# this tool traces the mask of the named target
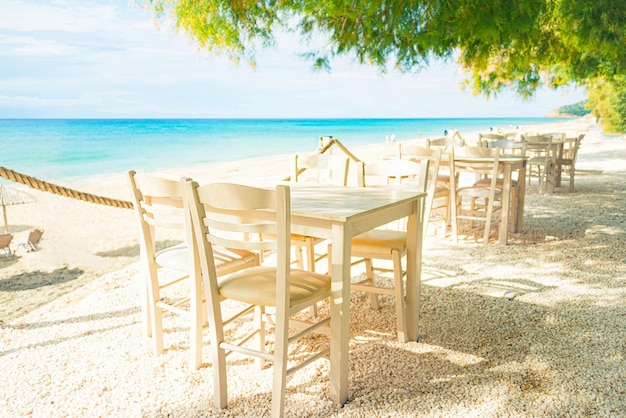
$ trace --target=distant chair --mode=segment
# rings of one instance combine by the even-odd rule
[[[429,148],[440,148],[442,151],[442,153],[447,153],[451,147],[461,147],[465,146],[465,140],[459,135],[454,135],[452,136],[447,136],[436,138],[429,138],[427,143]]]
[[[569,192],[574,192],[575,165],[580,144],[585,135],[584,133],[571,137],[566,137],[564,141],[562,153],[556,159],[556,173],[557,177],[555,185],[560,186],[562,180],[569,180]],[[563,176],[564,173],[569,174],[568,178]]]
[[[11,242],[13,238],[13,234],[9,233],[4,233],[6,234],[0,234],[0,252],[3,256],[8,257],[13,255],[13,252],[10,246]]]
[[[38,245],[42,237],[44,230],[40,228],[34,228],[29,234],[27,242],[20,244],[20,247],[24,247],[28,252],[33,251],[38,251]]]
[[[503,193],[498,184],[498,177],[500,173],[499,162],[500,152],[497,148],[471,147],[461,147],[450,151],[450,169],[453,177],[457,179],[457,174],[464,174],[465,180],[474,180],[469,183],[459,176],[458,182],[451,182],[452,212],[452,224],[455,242],[458,242],[459,220],[464,219],[475,221],[476,220],[484,222],[483,244],[487,245],[489,241],[489,234],[492,221],[500,221],[501,214]],[[489,182],[475,182],[475,178],[481,178],[488,175]],[[463,198],[469,199],[469,204],[463,204]],[[476,200],[481,201],[479,205]],[[506,239],[504,236],[499,239]]]
[[[401,158],[416,161],[420,161],[429,160],[429,168],[427,190],[428,194],[424,219],[424,235],[426,235],[433,211],[437,214],[434,220],[441,220],[444,222],[443,233],[445,237],[446,226],[450,223],[450,212],[449,208],[450,194],[449,184],[443,184],[438,181],[441,158],[441,149],[433,148],[433,149],[411,144],[403,144]]]
[[[527,174],[528,184],[531,185],[531,179],[538,178],[539,193],[553,193],[555,185],[555,169],[556,159],[554,143],[554,136],[551,134],[540,135],[522,135],[522,141],[525,145],[527,154],[529,157],[527,164]]]
[[[344,155],[316,154],[294,154],[291,166],[291,181],[296,183],[321,184],[327,184],[341,186],[347,186],[349,169],[349,158]],[[315,247],[319,244],[325,241],[325,239],[307,235],[295,234],[291,234],[291,243],[296,249],[297,264],[299,269],[305,269],[302,253],[304,248],[307,262],[305,270],[316,272],[316,262],[326,257],[326,253],[320,254],[315,254]],[[271,239],[275,239],[274,235]]]

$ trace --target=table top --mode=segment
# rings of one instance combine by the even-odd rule
[[[408,187],[400,187],[403,185],[393,185],[381,187],[353,187],[318,185],[311,185],[301,186],[297,184],[289,184],[291,191],[291,201],[292,215],[308,216],[340,222],[347,222],[352,217],[366,213],[378,211],[384,208],[406,203],[425,196],[427,194]]]

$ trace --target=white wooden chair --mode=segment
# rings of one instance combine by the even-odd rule
[[[500,150],[500,155],[515,155],[526,156],[526,143],[516,141],[513,139],[505,138],[495,139],[485,136],[479,141],[479,146],[487,148],[496,148]],[[510,221],[511,229],[514,230],[517,220],[517,208],[520,203],[519,186],[518,179],[513,179],[511,186],[512,190],[510,208]],[[485,178],[476,183],[485,186],[489,186],[490,178]],[[500,176],[497,183],[497,187],[501,189],[503,186],[503,180]]]
[[[369,293],[373,309],[379,309],[378,295],[388,295],[395,298],[396,310],[397,334],[399,342],[407,342],[405,291],[404,279],[405,273],[402,260],[406,253],[406,230],[398,229],[378,228],[356,236],[352,240],[352,256],[361,259],[356,262],[364,262],[366,267],[366,279],[358,283],[351,283],[351,290]],[[407,187],[413,187],[415,190],[425,192],[428,181],[428,171],[429,163],[428,159],[418,162],[405,159],[385,160],[370,163],[361,163],[361,177],[360,186],[367,187],[374,187],[391,183],[402,184]],[[389,269],[375,266],[373,260],[391,260],[393,265],[393,285],[381,284],[376,278],[375,271],[390,271]],[[332,252],[329,245],[329,266],[333,264],[330,258]],[[423,223],[422,228],[417,237],[423,237]]]
[[[442,161],[448,161],[450,150],[456,147],[464,147],[466,144],[465,140],[456,131],[455,134],[437,138],[428,139],[427,144],[428,148],[435,149],[440,149],[442,154]],[[440,170],[437,179],[437,185],[450,189],[450,173]]]
[[[586,134],[577,134],[579,135],[567,136],[565,138],[561,154],[556,157],[556,174],[558,177],[556,180],[556,185],[560,187],[562,180],[567,179],[569,184],[569,192],[574,192],[575,190],[574,184],[575,172],[575,168],[577,157],[581,142],[585,135]],[[563,174],[567,174],[568,176],[564,178]]]
[[[452,225],[455,239],[458,243],[459,220],[464,219],[484,222],[483,244],[487,245],[489,241],[489,234],[492,221],[499,221],[499,212],[502,206],[502,189],[498,187],[498,179],[500,171],[499,164],[500,150],[496,148],[472,147],[462,147],[450,150],[450,172],[459,179],[451,184],[452,208]],[[469,199],[469,202],[464,202],[464,199]],[[487,181],[482,180],[484,177]]]
[[[420,162],[425,160],[429,160],[429,167],[427,187],[428,196],[426,201],[426,205],[424,221],[424,232],[426,235],[430,221],[441,221],[444,223],[443,228],[443,234],[445,235],[446,228],[450,223],[450,191],[449,186],[438,182],[442,151],[437,148],[428,148],[423,146],[408,144],[402,144],[401,153],[401,158]]]
[[[193,274],[202,279],[206,295],[210,337],[210,348],[214,380],[214,401],[217,408],[227,408],[226,353],[231,351],[259,358],[261,363],[269,361],[273,362],[272,417],[282,417],[283,413],[287,376],[329,353],[328,347],[309,356],[304,360],[287,368],[288,344],[329,324],[328,317],[290,334],[291,316],[330,296],[331,277],[308,271],[292,269],[290,259],[291,248],[290,229],[290,188],[286,185],[278,185],[274,191],[236,184],[215,183],[202,186],[188,180],[185,184],[185,205],[191,216],[189,228],[194,237],[195,268]],[[218,281],[218,274],[213,255],[214,248],[218,245],[250,251],[276,250],[276,266],[258,266],[234,273]],[[224,318],[222,307],[226,300],[234,300],[247,306],[233,317],[240,318],[247,312],[256,312],[255,319],[239,326],[252,328],[251,333],[236,341],[228,341],[224,327],[231,321]],[[265,332],[266,307],[275,307],[275,316],[270,322],[275,324],[275,340],[273,352],[266,349]],[[276,240],[251,241],[239,237],[243,233],[276,236]],[[259,337],[257,346],[251,346],[251,339],[257,333]]]
[[[526,175],[528,180],[528,184],[531,184],[532,179],[538,179],[539,193],[550,193],[554,191],[555,183],[555,165],[556,159],[555,148],[553,144],[554,139],[553,135],[547,134],[539,135],[522,135],[521,139],[526,148],[526,153],[529,158],[527,165],[527,171]]]
[[[202,332],[204,322],[202,318],[202,281],[188,280],[193,259],[188,244],[190,238],[186,234],[182,187],[180,180],[129,171],[128,175],[139,232],[140,260],[145,281],[144,288],[146,293],[142,305],[142,314],[145,334],[152,339],[154,353],[159,356],[164,350],[163,333],[163,310],[190,318],[190,355],[189,364],[192,369],[197,369],[201,366]],[[258,255],[252,252],[218,248],[214,253],[220,274],[225,274],[241,269],[260,264]],[[181,243],[158,250],[160,242],[180,241]]]

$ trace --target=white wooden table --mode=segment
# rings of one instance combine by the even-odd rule
[[[348,400],[348,371],[350,308],[351,250],[351,238],[357,235],[401,218],[408,217],[407,228],[407,250],[406,299],[408,339],[416,342],[418,335],[417,323],[420,311],[422,242],[424,207],[426,193],[403,190],[396,187],[384,188],[361,188],[330,186],[301,186],[291,184],[291,211],[292,232],[307,235],[325,238],[332,240],[332,275],[330,308],[331,318],[330,347],[330,392],[332,400],[341,405]]]

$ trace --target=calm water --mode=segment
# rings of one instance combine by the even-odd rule
[[[348,147],[385,142],[387,136],[394,135],[397,141],[442,135],[444,130],[458,129],[461,133],[488,129],[493,126],[503,127],[552,122],[556,119],[533,118],[479,119],[288,119],[284,120],[250,119],[133,119],[129,120],[111,119],[0,119],[0,165],[44,180],[55,181],[78,177],[117,173],[130,169],[151,170],[161,167],[173,167],[289,153],[315,151],[320,136],[334,136]]]

